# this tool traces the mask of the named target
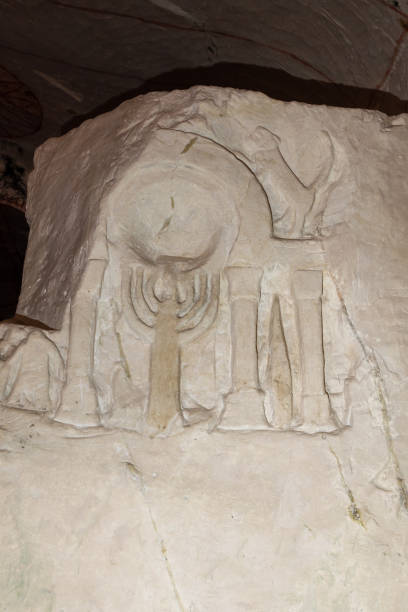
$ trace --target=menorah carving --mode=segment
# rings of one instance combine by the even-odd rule
[[[316,225],[302,220],[312,209],[320,214],[321,194],[334,159],[332,154],[318,171],[321,181],[304,186],[286,162],[276,137],[266,129],[256,130],[257,136],[247,152],[264,182],[257,183],[257,177],[239,157],[213,141],[193,133],[161,129],[152,135],[147,147],[126,170],[106,197],[93,248],[67,313],[62,351],[64,376],[55,377],[61,388],[52,408],[53,417],[60,422],[86,427],[122,428],[142,434],[173,433],[181,427],[207,421],[209,429],[250,431],[260,430],[333,431],[350,423],[344,389],[350,370],[338,333],[344,317],[335,291],[322,276],[321,252],[315,254],[299,243],[294,249],[271,239],[271,219],[268,203],[275,205],[275,235],[278,224],[283,237],[309,238]]]
[[[182,272],[169,265],[162,268],[154,269],[139,265],[130,271],[128,290],[133,313],[148,332],[151,338],[150,387],[148,410],[146,417],[147,424],[156,430],[164,431],[176,415],[181,415],[180,398],[180,348],[183,343],[193,340],[202,334],[211,326],[217,312],[219,288],[219,276],[204,269]]]

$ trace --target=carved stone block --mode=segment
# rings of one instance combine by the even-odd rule
[[[31,319],[31,326],[5,322],[0,327],[0,427],[6,461],[2,484],[11,492],[4,508],[6,530],[2,537],[10,553],[0,592],[6,610],[190,610],[250,610],[404,612],[406,606],[396,594],[395,575],[408,579],[406,549],[408,497],[404,476],[408,468],[406,407],[408,371],[406,239],[408,229],[406,163],[408,156],[406,117],[391,121],[376,113],[275,102],[258,93],[197,87],[185,92],[153,94],[133,100],[38,148],[29,184],[28,212],[31,228],[18,314]],[[81,561],[84,542],[89,559]]]

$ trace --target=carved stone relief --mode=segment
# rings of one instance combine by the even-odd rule
[[[48,355],[47,377],[42,381],[53,400],[21,393],[16,404],[14,379],[25,349],[18,349],[18,366],[5,354],[3,405],[45,411],[54,419],[79,426],[119,427],[150,435],[175,432],[183,427],[207,420],[209,430],[291,430],[310,433],[339,431],[350,424],[350,405],[345,399],[345,387],[361,356],[352,353],[356,341],[351,333],[340,349],[337,337],[343,339],[343,316],[333,280],[317,257],[304,257],[302,241],[295,243],[297,262],[288,263],[273,229],[285,227],[287,235],[304,239],[313,236],[311,217],[318,223],[332,178],[334,144],[326,133],[328,156],[311,187],[305,187],[283,159],[276,136],[258,127],[249,143],[257,147],[253,163],[247,165],[238,156],[208,138],[177,130],[156,130],[134,164],[129,166],[107,197],[106,208],[99,221],[100,230],[69,311],[69,339],[65,361],[57,343],[52,342],[53,333],[31,332],[30,343]],[[260,221],[247,208],[260,209],[266,224],[264,242],[248,244]],[[250,201],[250,186],[255,180],[259,186],[256,205]],[[31,385],[28,373],[23,380]],[[262,167],[258,175],[252,168]]]
[[[387,121],[378,113],[276,102],[256,93],[198,87],[188,91],[153,94],[133,100],[38,148],[29,184],[28,214],[31,228],[17,320],[0,324],[0,476],[1,548],[6,552],[0,578],[0,608],[8,612],[49,611],[203,612],[247,610],[261,612],[406,612],[404,589],[408,580],[407,493],[408,446],[407,385],[408,378],[407,199],[406,163],[408,152],[406,116]]]

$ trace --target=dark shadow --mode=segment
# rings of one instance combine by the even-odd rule
[[[108,100],[87,114],[70,119],[61,129],[62,134],[79,125],[85,120],[114,109],[122,102],[133,97],[155,91],[168,91],[176,89],[185,89],[197,85],[228,87],[259,91],[273,98],[285,101],[295,101],[320,105],[378,110],[388,115],[393,115],[408,112],[408,100],[402,100],[390,93],[377,90],[304,79],[293,76],[282,70],[254,65],[231,63],[219,63],[214,65],[189,69],[180,69],[159,75],[147,81],[140,87],[125,92]]]
[[[46,325],[42,322],[38,320],[34,319],[21,315],[16,314],[12,317],[0,321],[0,324],[5,323],[15,325],[35,327],[35,328],[44,330],[49,331],[55,331]]]
[[[29,229],[24,213],[8,205],[0,205],[0,320],[11,318],[15,312],[18,299],[20,292],[24,260],[28,237]]]

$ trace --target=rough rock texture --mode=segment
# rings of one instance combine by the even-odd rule
[[[285,104],[251,92],[198,87],[189,91],[140,97],[58,139],[46,142],[38,151],[29,184],[30,239],[18,312],[53,329],[8,324],[0,326],[0,381],[3,508],[2,548],[9,552],[0,583],[3,610],[179,611],[406,612],[408,495],[403,475],[408,471],[406,398],[408,326],[406,266],[408,223],[406,165],[408,154],[406,115],[389,119],[376,112]]]

